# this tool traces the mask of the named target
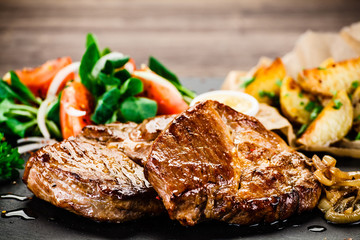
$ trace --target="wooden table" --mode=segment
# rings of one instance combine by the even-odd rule
[[[134,57],[138,65],[147,61],[148,55],[155,55],[181,77],[222,78],[232,69],[247,69],[255,64],[260,56],[277,57],[291,50],[300,34],[309,29],[320,31],[338,31],[341,27],[360,20],[360,1],[356,0],[299,1],[279,0],[275,1],[255,0],[238,1],[234,0],[213,1],[201,0],[195,1],[187,0],[167,1],[163,0],[149,1],[144,0],[124,1],[109,0],[105,1],[85,0],[78,1],[68,0],[0,0],[0,75],[12,69],[38,65],[49,59],[67,55],[78,61],[83,54],[86,32],[92,32],[97,35],[102,47],[108,46],[115,50],[120,51]]]

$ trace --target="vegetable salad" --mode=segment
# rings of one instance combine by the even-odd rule
[[[58,140],[64,139],[78,134],[84,126],[91,124],[105,124],[118,121],[123,122],[131,121],[139,123],[148,118],[161,114],[172,114],[179,113],[188,108],[188,104],[195,97],[195,93],[184,87],[174,73],[169,70],[157,59],[150,57],[148,65],[137,69],[134,59],[119,52],[112,51],[108,48],[100,50],[96,37],[92,34],[88,34],[86,41],[86,50],[80,62],[72,62],[71,57],[63,57],[49,61],[36,68],[11,71],[5,74],[0,84],[0,133],[4,134],[7,139],[15,139],[17,143],[26,144],[19,147],[19,152],[21,153],[36,149]]]

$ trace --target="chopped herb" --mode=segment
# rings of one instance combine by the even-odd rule
[[[352,81],[351,87],[353,90],[357,88],[359,85],[359,81],[358,80],[353,82]]]
[[[355,140],[360,140],[360,131],[355,138]]]
[[[281,79],[277,79],[276,81],[276,85],[280,87],[282,86],[282,80]]]
[[[313,111],[314,107],[315,109],[316,103],[317,102],[311,101],[310,102],[309,101],[305,107],[305,110],[309,112]]]
[[[321,70],[326,70],[326,68],[325,67],[321,67],[321,66],[316,69]]]
[[[0,135],[0,179],[4,180],[8,180],[15,179],[19,176],[19,173],[17,169],[23,169],[24,160],[20,158],[20,155],[17,149],[18,148],[13,148],[5,141],[4,140],[4,136],[1,132]]]
[[[287,93],[283,96],[288,97],[291,95],[288,93]]]
[[[306,130],[308,126],[308,124],[303,124],[298,131],[296,135],[299,136],[301,136]]]
[[[338,92],[338,91],[335,90],[330,92],[332,93],[333,97],[336,97]]]
[[[297,95],[301,98],[305,97],[304,96],[302,92],[301,92]]]
[[[264,91],[265,90],[260,90],[258,93],[261,98],[267,97],[271,99],[277,98],[276,97],[276,96],[274,92]]]
[[[312,111],[310,115],[310,120],[312,120],[316,119],[316,118],[321,111],[322,111],[323,107],[321,105],[317,105]]]
[[[307,103],[304,109],[309,112],[310,112],[310,120],[314,120],[322,110],[323,108],[324,107],[320,104],[316,102],[312,101],[311,101]]]
[[[256,78],[254,77],[250,77],[252,78],[247,78],[243,79],[243,81],[241,85],[239,86],[242,88],[246,88],[248,86],[253,82],[254,82]]]
[[[343,105],[339,99],[335,99],[333,100],[334,104],[333,108],[337,110],[340,109],[341,106]]]
[[[303,100],[302,102],[301,100],[300,105],[303,106],[304,104]]]

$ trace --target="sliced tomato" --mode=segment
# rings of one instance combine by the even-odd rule
[[[71,81],[67,83],[67,84],[62,93],[60,101],[60,122],[62,134],[64,139],[65,139],[71,136],[75,136],[80,133],[83,127],[92,123],[91,119],[91,115],[94,109],[94,99],[92,95],[82,83],[75,81]]]
[[[157,114],[177,114],[182,112],[189,107],[187,103],[183,100],[181,95],[177,89],[169,81],[149,70],[145,69],[143,70],[135,70],[132,75],[137,78],[138,78],[143,82],[144,88],[144,93],[143,91],[144,96],[156,101],[158,105],[158,110]]]
[[[56,59],[47,61],[42,65],[35,68],[25,68],[21,70],[17,70],[15,71],[19,78],[21,82],[27,86],[34,94],[36,96],[43,98],[45,98],[48,89],[52,81],[55,76],[61,69],[70,64],[72,61],[70,57],[64,57]],[[58,89],[61,89],[65,86],[66,82],[74,78],[74,74],[72,72],[63,82],[61,87]]]

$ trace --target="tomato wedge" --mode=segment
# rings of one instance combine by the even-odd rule
[[[34,95],[42,98],[46,98],[47,91],[53,79],[60,70],[66,66],[72,63],[71,57],[63,57],[52,60],[49,60],[42,65],[35,68],[25,68],[21,70],[17,70],[15,71],[19,78],[21,82],[29,88],[34,94]],[[74,78],[74,74],[72,72],[63,82],[59,89],[61,89],[65,86],[66,82]],[[9,83],[10,83],[10,79],[6,79]]]
[[[177,114],[182,112],[189,107],[187,103],[183,100],[181,95],[177,89],[167,80],[151,71],[152,70],[143,69],[145,70],[135,70],[132,75],[137,78],[138,78],[143,82],[144,88],[144,93],[143,91],[144,96],[156,101],[158,105],[158,110],[157,114],[161,115],[162,114]]]
[[[92,95],[82,83],[75,81],[71,81],[67,83],[67,84],[62,93],[60,101],[60,122],[62,134],[64,139],[65,139],[71,136],[75,136],[80,133],[83,127],[92,123],[91,119],[91,115],[94,109],[94,99]]]

